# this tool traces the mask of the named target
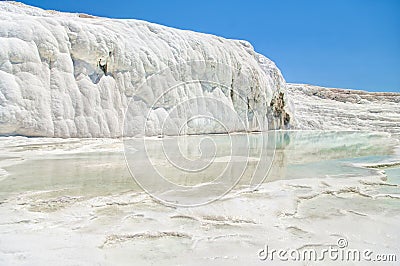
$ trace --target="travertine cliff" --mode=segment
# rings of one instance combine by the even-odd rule
[[[230,40],[215,36],[171,28],[142,21],[101,18],[88,15],[48,11],[14,2],[0,2],[0,135],[14,135],[60,137],[122,137],[125,121],[125,134],[129,136],[161,134],[166,116],[170,110],[184,99],[199,99],[190,104],[191,110],[207,110],[203,112],[211,117],[216,117],[223,123],[228,123],[227,131],[248,131],[289,127],[291,114],[286,104],[285,82],[279,70],[272,61],[254,51],[253,47],[246,41]],[[188,133],[212,133],[222,130],[209,125],[208,119],[189,124],[185,120],[189,119],[187,110],[177,110],[172,125]],[[210,107],[204,98],[218,100],[220,104]],[[166,96],[165,91],[183,82],[182,86]],[[232,118],[232,112],[236,113],[240,123]],[[191,81],[205,80],[209,84]],[[255,113],[261,119],[255,123]],[[150,130],[142,131],[148,124]]]
[[[296,124],[296,128],[301,129],[340,130],[354,130],[383,131],[391,133],[400,133],[400,93],[376,93],[354,90],[330,88],[301,84],[287,84],[288,97],[293,101]]]

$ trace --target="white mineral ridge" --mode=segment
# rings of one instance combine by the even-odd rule
[[[279,70],[272,61],[254,51],[253,47],[246,41],[230,40],[211,35],[176,29],[133,19],[111,19],[45,10],[14,2],[0,2],[0,135],[15,135],[57,137],[119,137],[123,135],[125,113],[129,106],[131,110],[126,119],[126,136],[142,135],[145,121],[150,129],[144,134],[155,135],[162,133],[163,121],[169,110],[183,99],[192,99],[198,97],[210,97],[223,103],[207,107],[207,101],[199,101],[189,104],[194,110],[206,110],[210,116],[216,115],[224,122],[232,122],[228,131],[258,130],[267,126],[277,128],[288,127],[291,114],[286,105],[285,82]],[[191,80],[202,79],[215,81],[218,85],[206,86],[199,83],[188,84],[168,95],[168,99],[158,102],[165,89],[183,80]],[[204,127],[204,122],[199,121],[185,131],[189,133],[218,132],[220,128]],[[183,111],[175,111],[177,127],[189,115]],[[237,124],[232,119],[229,107],[236,111],[245,123]],[[166,69],[170,69],[165,78],[150,79]],[[254,111],[263,118],[258,124],[254,122]],[[107,65],[106,76],[98,65],[101,59],[100,65]],[[188,62],[194,62],[189,68],[179,67]],[[234,95],[239,90],[241,95]]]
[[[396,134],[400,134],[400,93],[380,92],[369,92],[358,90],[354,90],[331,88],[327,88],[304,84],[287,84],[287,93],[294,107],[295,118],[295,122],[297,129],[316,130],[350,130],[373,131],[382,131]]]

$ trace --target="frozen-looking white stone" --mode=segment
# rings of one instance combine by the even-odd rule
[[[294,123],[298,129],[315,130],[351,130],[374,131],[382,131],[400,135],[400,93],[380,92],[369,92],[358,90],[354,90],[331,88],[326,88],[317,86],[302,84],[287,84],[287,93],[294,107],[295,119]]]
[[[199,101],[193,105],[194,109],[209,108],[210,116],[223,114],[232,115],[224,110],[230,106],[245,120],[244,126],[233,126],[230,131],[259,130],[249,110],[255,110],[271,128],[288,128],[292,114],[286,104],[285,82],[279,70],[272,61],[254,51],[253,47],[246,41],[230,40],[211,35],[176,29],[132,19],[112,19],[44,10],[14,2],[0,2],[0,135],[14,135],[60,137],[119,137],[123,135],[124,118],[128,105],[133,109],[126,119],[128,125],[126,134],[130,136],[140,135],[145,124],[152,128],[145,133],[152,135],[159,134],[169,108],[180,99],[208,96],[220,100],[222,104],[210,107]],[[224,85],[207,87],[200,84],[189,85],[169,96],[168,100],[153,106],[167,85],[183,78],[201,78],[210,79]],[[172,69],[171,83],[162,84],[164,80],[141,86],[166,67]],[[193,122],[189,133],[202,133],[205,127],[208,133],[219,130]],[[179,66],[191,61],[204,63],[198,69],[180,70]],[[213,72],[213,63],[227,67]],[[241,91],[240,100],[232,92]]]

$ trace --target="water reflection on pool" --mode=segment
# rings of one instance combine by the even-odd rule
[[[124,159],[123,149],[121,140],[113,140],[106,143],[100,140],[57,140],[34,138],[9,137],[0,139],[3,152],[0,166],[9,174],[2,178],[0,192],[3,198],[10,193],[41,190],[60,190],[60,194],[81,195],[86,197],[111,194],[129,190],[141,191],[130,175]],[[398,141],[383,133],[351,132],[280,131],[273,134],[275,151],[271,170],[264,182],[283,179],[315,178],[355,176],[371,175],[376,170],[356,167],[352,164],[375,163],[392,158]],[[251,175],[257,167],[263,147],[268,150],[268,156],[271,156],[271,144],[260,146],[267,133],[253,133],[255,134],[210,135],[216,146],[201,145],[202,136],[166,137],[162,139],[148,138],[145,152],[134,150],[132,157],[127,156],[136,167],[142,168],[140,158],[151,156],[154,164],[164,170],[172,172],[173,181],[185,185],[196,185],[212,181],[218,173],[232,160],[237,166],[241,158],[246,161],[245,170],[238,185],[248,185]],[[169,140],[175,141],[177,138],[184,142],[184,149],[170,153],[168,159],[177,162],[181,158],[210,160],[204,154],[213,155],[213,164],[205,171],[200,171],[194,174],[176,171],[176,167],[167,160],[160,145]],[[244,156],[230,157],[232,142],[240,146],[236,152]],[[398,170],[387,170],[392,179],[399,175]],[[145,174],[148,169],[144,168],[141,173]],[[229,174],[239,176],[238,172]],[[213,150],[217,150],[207,153],[207,149]],[[235,171],[234,166],[230,171]]]

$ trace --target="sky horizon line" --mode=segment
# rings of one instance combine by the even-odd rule
[[[89,5],[77,2],[69,3],[56,2],[49,0],[23,0],[18,2],[45,9],[51,9],[63,12],[82,13],[103,17],[119,19],[137,19],[169,27],[219,36],[230,39],[246,40],[252,44],[255,51],[271,59],[281,71],[287,83],[307,84],[330,88],[338,88],[379,92],[400,92],[400,16],[395,15],[400,11],[400,3],[389,0],[376,1],[370,0],[338,0],[332,5],[325,5],[313,0],[303,1],[301,5],[292,0],[268,1],[257,6],[284,12],[286,22],[274,18],[282,14],[269,14],[273,17],[268,21],[257,19],[252,16],[243,18],[239,25],[236,18],[248,9],[254,12],[260,10],[243,6],[239,1],[230,1],[231,5],[227,7],[223,5],[223,1],[213,4],[206,0],[204,6],[193,4],[179,5],[182,1],[173,1],[166,3],[159,1],[152,1],[136,3],[135,8],[122,8],[133,4],[126,0],[116,0],[112,3],[122,3],[122,5],[113,5],[103,0],[96,1],[97,5]],[[334,12],[339,10],[345,14],[341,18],[346,22],[340,22]],[[354,10],[365,9],[362,14],[352,19]],[[195,15],[204,10],[210,21]],[[232,15],[217,12],[226,8],[232,10]],[[299,11],[304,11],[301,20],[297,20]],[[284,7],[289,3],[301,9]],[[182,11],[193,8],[193,14]],[[379,17],[370,17],[374,11]],[[215,8],[210,11],[207,7],[211,5]],[[265,23],[269,27],[262,27]],[[159,4],[150,8],[155,3]]]

